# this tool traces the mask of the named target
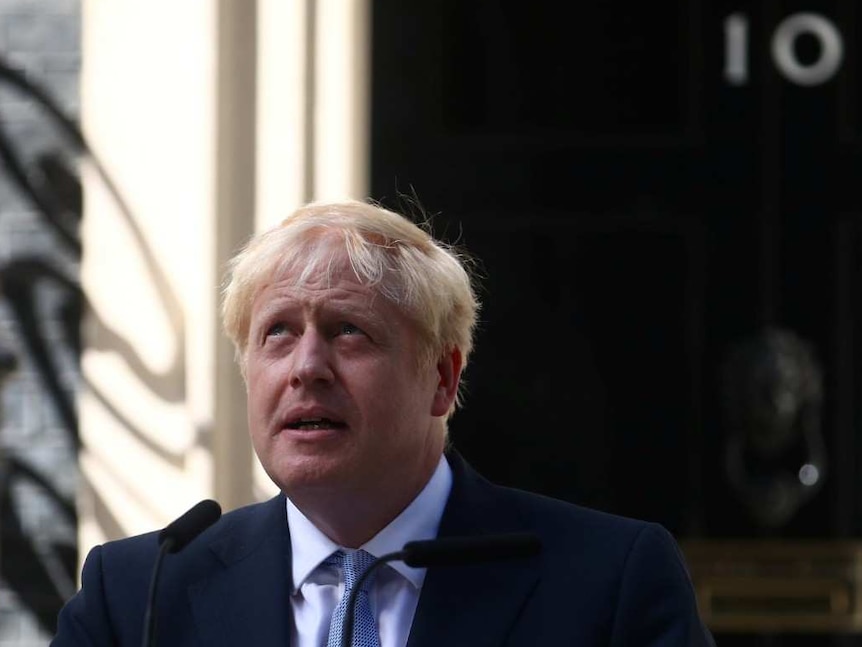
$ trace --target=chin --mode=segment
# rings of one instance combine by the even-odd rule
[[[282,464],[273,472],[268,472],[273,481],[289,496],[291,492],[295,492],[303,490],[321,490],[342,489],[346,487],[351,487],[351,480],[347,478],[348,471],[342,462],[318,458],[312,459],[307,458],[296,461],[289,461],[290,464]]]

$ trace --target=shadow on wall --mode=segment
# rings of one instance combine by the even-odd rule
[[[16,144],[0,117],[0,161],[13,184],[34,206],[42,225],[53,234],[58,246],[54,248],[80,262],[82,248],[79,231],[83,209],[82,186],[74,169],[77,158],[91,165],[108,190],[120,216],[131,231],[171,326],[176,348],[170,367],[161,374],[150,371],[130,342],[99,319],[95,312],[89,310],[78,278],[48,254],[22,254],[0,265],[0,296],[9,307],[21,348],[28,358],[76,454],[81,447],[74,394],[61,379],[64,356],[73,358],[76,374],[81,354],[80,327],[85,310],[93,332],[91,346],[119,356],[151,393],[169,403],[185,400],[185,335],[181,309],[177,299],[113,182],[88,146],[79,128],[44,90],[0,58],[0,88],[16,92],[35,105],[63,144],[28,158]],[[15,491],[22,487],[38,491],[66,525],[74,528],[78,523],[73,499],[61,492],[47,475],[20,457],[0,455],[0,577],[47,632],[54,632],[57,613],[76,582],[77,548],[74,543],[38,540],[29,533],[22,512],[15,506]],[[108,394],[85,381],[85,387],[120,424],[166,463],[180,464],[182,457],[154,444],[123,416]],[[16,363],[11,351],[0,346],[0,380],[13,370]],[[101,505],[98,516],[109,528],[118,524]],[[52,311],[46,315],[43,291],[49,292]],[[59,331],[51,331],[48,321],[59,322]]]

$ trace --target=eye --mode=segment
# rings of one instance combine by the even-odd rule
[[[286,326],[282,323],[275,323],[268,328],[266,332],[267,337],[275,336],[279,336],[285,334],[287,330]]]
[[[339,325],[338,334],[343,335],[354,335],[359,334],[362,332],[358,327],[353,324],[346,322],[344,322]]]

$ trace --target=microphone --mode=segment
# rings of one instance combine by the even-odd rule
[[[216,501],[210,499],[201,501],[171,523],[160,532],[158,537],[159,545],[168,553],[177,553],[207,528],[216,522],[221,517],[221,508]]]
[[[375,560],[356,582],[348,598],[347,611],[344,622],[341,643],[343,647],[350,647],[355,619],[355,608],[359,590],[366,579],[382,565],[392,561],[402,561],[409,566],[416,567],[449,566],[480,563],[492,561],[505,561],[530,557],[539,554],[542,548],[540,539],[534,533],[511,533],[504,534],[468,537],[451,537],[429,540],[412,541],[405,544],[401,550],[384,555]]]
[[[155,600],[162,561],[167,553],[177,553],[220,518],[222,510],[216,501],[207,499],[199,502],[186,512],[163,529],[158,535],[159,551],[153,569],[145,613],[142,643],[143,647],[153,647],[155,634]]]
[[[447,566],[524,558],[538,554],[541,550],[541,542],[534,533],[511,533],[509,534],[468,537],[451,537],[432,540],[412,541],[405,544],[402,551],[405,555],[401,560],[410,567]]]

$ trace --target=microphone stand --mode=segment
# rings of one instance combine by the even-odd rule
[[[160,549],[156,559],[152,573],[145,615],[143,639],[142,640],[142,647],[152,647],[154,644],[156,618],[155,609],[155,601],[161,570],[161,564],[166,554],[171,553],[175,543],[174,537],[167,537],[160,545]]]
[[[178,552],[197,537],[221,517],[221,509],[218,503],[212,500],[203,500],[190,509],[163,529],[158,536],[159,551],[154,564],[144,617],[144,623],[142,641],[142,647],[152,647],[155,643],[156,612],[155,603],[162,563],[166,554]]]

